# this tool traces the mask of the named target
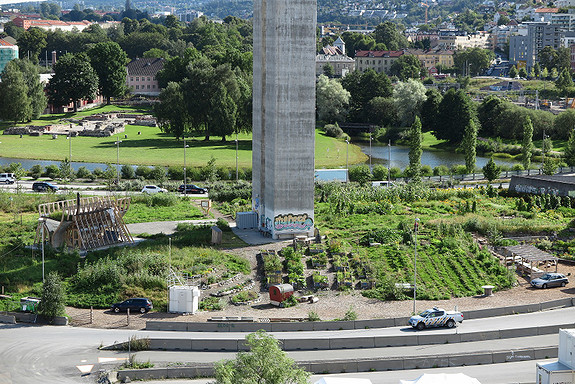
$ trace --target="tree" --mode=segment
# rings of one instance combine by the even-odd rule
[[[347,90],[345,90],[339,81],[334,79],[330,79],[325,75],[320,75],[316,85],[316,104],[318,119],[325,122],[330,123],[341,121],[344,119],[347,112],[347,107],[349,106],[350,94]]]
[[[473,74],[477,74],[488,68],[495,57],[494,51],[477,47],[472,48],[468,48],[463,51],[458,51],[454,57],[454,66],[460,69],[460,72],[469,76]]]
[[[377,25],[374,32],[374,38],[376,43],[381,43],[385,45],[388,50],[392,50],[396,51],[405,48],[409,46],[407,39],[400,29],[399,29],[397,24],[389,21]]]
[[[343,87],[349,92],[351,97],[350,102],[350,120],[356,122],[365,122],[368,114],[368,104],[374,97],[391,97],[393,90],[390,79],[383,73],[378,74],[373,69],[369,69],[362,73],[357,70],[346,75],[342,80]]]
[[[460,142],[463,138],[464,132],[464,128],[468,125],[470,121],[476,119],[476,112],[475,107],[470,98],[463,90],[456,91],[452,88],[445,93],[441,102],[437,129],[434,133],[437,139],[447,140],[453,143]]]
[[[498,166],[496,164],[493,160],[493,158],[490,158],[490,159],[486,165],[482,168],[484,177],[490,182],[496,179],[500,176],[501,170],[502,169]]]
[[[160,128],[163,132],[173,134],[176,138],[185,137],[189,132],[189,123],[190,119],[185,101],[183,92],[179,83],[173,82],[169,82],[167,86],[161,92],[159,96],[160,103],[157,103],[154,107],[154,111]]]
[[[432,132],[436,131],[439,112],[439,108],[442,98],[441,94],[436,88],[432,88],[426,91],[426,100],[422,103],[421,110],[421,116],[422,130],[425,132],[432,131]]]
[[[46,48],[46,32],[40,28],[32,27],[20,35],[18,39],[18,45],[21,58],[28,58],[34,63],[38,63],[38,59],[39,55],[44,48]]]
[[[465,128],[464,136],[461,145],[464,153],[467,173],[472,173],[475,171],[476,157],[477,135],[477,126],[474,120],[471,119]]]
[[[477,111],[478,113],[478,117],[481,127],[481,134],[488,137],[491,137],[496,135],[499,116],[500,111],[504,101],[495,95],[488,95],[482,102],[478,107]]]
[[[571,73],[569,69],[563,69],[555,82],[556,87],[563,93],[567,93],[569,89],[573,87],[573,81],[571,75]]]
[[[74,175],[74,172],[71,166],[70,160],[66,157],[59,165],[59,177],[66,181],[73,179]]]
[[[529,169],[531,164],[531,160],[533,148],[532,140],[533,132],[533,126],[530,117],[526,115],[523,127],[522,154],[522,163],[524,169]]]
[[[541,75],[541,68],[539,64],[540,63],[536,63],[533,68],[534,73],[536,78],[539,78]]]
[[[394,61],[390,69],[391,74],[397,76],[401,81],[405,81],[408,79],[419,79],[420,77],[422,66],[420,60],[414,55],[408,55],[404,54]]]
[[[563,112],[559,113],[556,117],[553,123],[553,127],[554,135],[559,138],[564,140],[568,140],[572,132],[575,127],[575,109],[568,109]]]
[[[329,78],[333,78],[335,75],[335,71],[333,67],[333,66],[328,63],[327,63],[323,65],[322,69],[323,71],[323,75],[327,76]]]
[[[519,70],[518,74],[520,78],[524,79],[527,78],[528,74],[527,73],[527,69],[526,71],[525,67],[521,67]]]
[[[31,110],[31,114],[27,120],[35,119],[39,118],[46,108],[47,104],[47,98],[44,90],[44,86],[40,81],[40,77],[38,71],[38,67],[29,60],[22,60],[18,59],[10,62],[18,66],[23,75],[27,90],[27,94],[30,102]]]
[[[575,130],[571,130],[569,137],[569,138],[565,151],[565,159],[566,163],[570,166],[575,166]]]
[[[413,124],[408,132],[409,150],[409,167],[407,173],[411,177],[413,181],[419,181],[421,178],[421,164],[422,146],[422,142],[423,138],[421,128],[421,123],[420,118],[416,116]]]
[[[401,82],[397,83],[393,91],[393,98],[398,112],[398,116],[403,126],[408,126],[413,124],[415,118],[419,112],[421,106],[426,99],[426,87],[420,82],[414,79],[410,79],[405,82]]]
[[[215,364],[215,372],[216,384],[261,384],[265,383],[272,384],[307,384],[309,379],[309,373],[298,367],[294,361],[280,348],[278,340],[269,335],[265,331],[261,330],[246,336],[246,343],[250,348],[250,352],[239,352],[234,360],[222,361]]]
[[[91,65],[98,77],[98,86],[101,95],[106,98],[107,104],[110,104],[112,97],[119,97],[123,96],[126,90],[126,65],[128,61],[127,55],[117,43],[113,42],[102,42],[98,43],[88,50],[88,54]]]
[[[509,77],[513,79],[515,79],[518,75],[518,71],[515,65],[514,65],[510,68],[509,73]]]
[[[74,106],[74,111],[77,112],[77,103],[81,100],[90,100],[94,99],[98,86],[98,76],[90,64],[88,56],[83,53],[78,54],[64,54],[53,66],[54,74],[47,87],[48,96],[52,104],[59,106],[67,105],[72,102]]]
[[[380,126],[395,126],[398,122],[398,113],[396,105],[393,98],[389,97],[375,97],[368,102],[367,122]]]
[[[28,90],[22,73],[19,69],[16,63],[9,62],[2,73],[2,82],[0,82],[0,119],[11,121],[15,123],[29,121],[32,114],[32,109],[30,100],[28,96]]]
[[[42,288],[42,299],[40,303],[39,310],[40,314],[51,320],[58,316],[62,316],[65,315],[65,302],[66,298],[65,294],[65,290],[60,277],[57,273],[52,271],[47,275]]]

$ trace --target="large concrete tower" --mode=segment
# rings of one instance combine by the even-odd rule
[[[317,9],[316,0],[254,0],[253,39],[253,145],[252,177],[253,185],[252,205],[258,216],[259,229],[269,233],[275,238],[297,234],[312,234],[314,226],[314,160],[316,17]]]

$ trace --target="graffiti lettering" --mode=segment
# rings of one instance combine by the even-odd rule
[[[297,230],[310,230],[313,226],[313,219],[304,213],[297,215],[291,214],[279,215],[274,218],[274,231]]]

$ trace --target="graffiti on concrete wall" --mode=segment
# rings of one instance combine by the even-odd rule
[[[537,194],[548,194],[557,195],[559,194],[559,190],[554,188],[548,187],[538,187],[530,185],[526,185],[518,184],[514,186],[514,190],[518,192],[524,193]]]
[[[304,213],[305,214],[284,214],[275,216],[274,221],[274,230],[277,231],[304,230],[310,230],[313,226],[313,219],[308,214]]]

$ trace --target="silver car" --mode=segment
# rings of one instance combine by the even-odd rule
[[[531,285],[536,288],[540,288],[544,289],[550,287],[555,287],[559,286],[563,287],[569,283],[568,279],[565,275],[558,273],[547,273],[537,278],[532,280]]]

